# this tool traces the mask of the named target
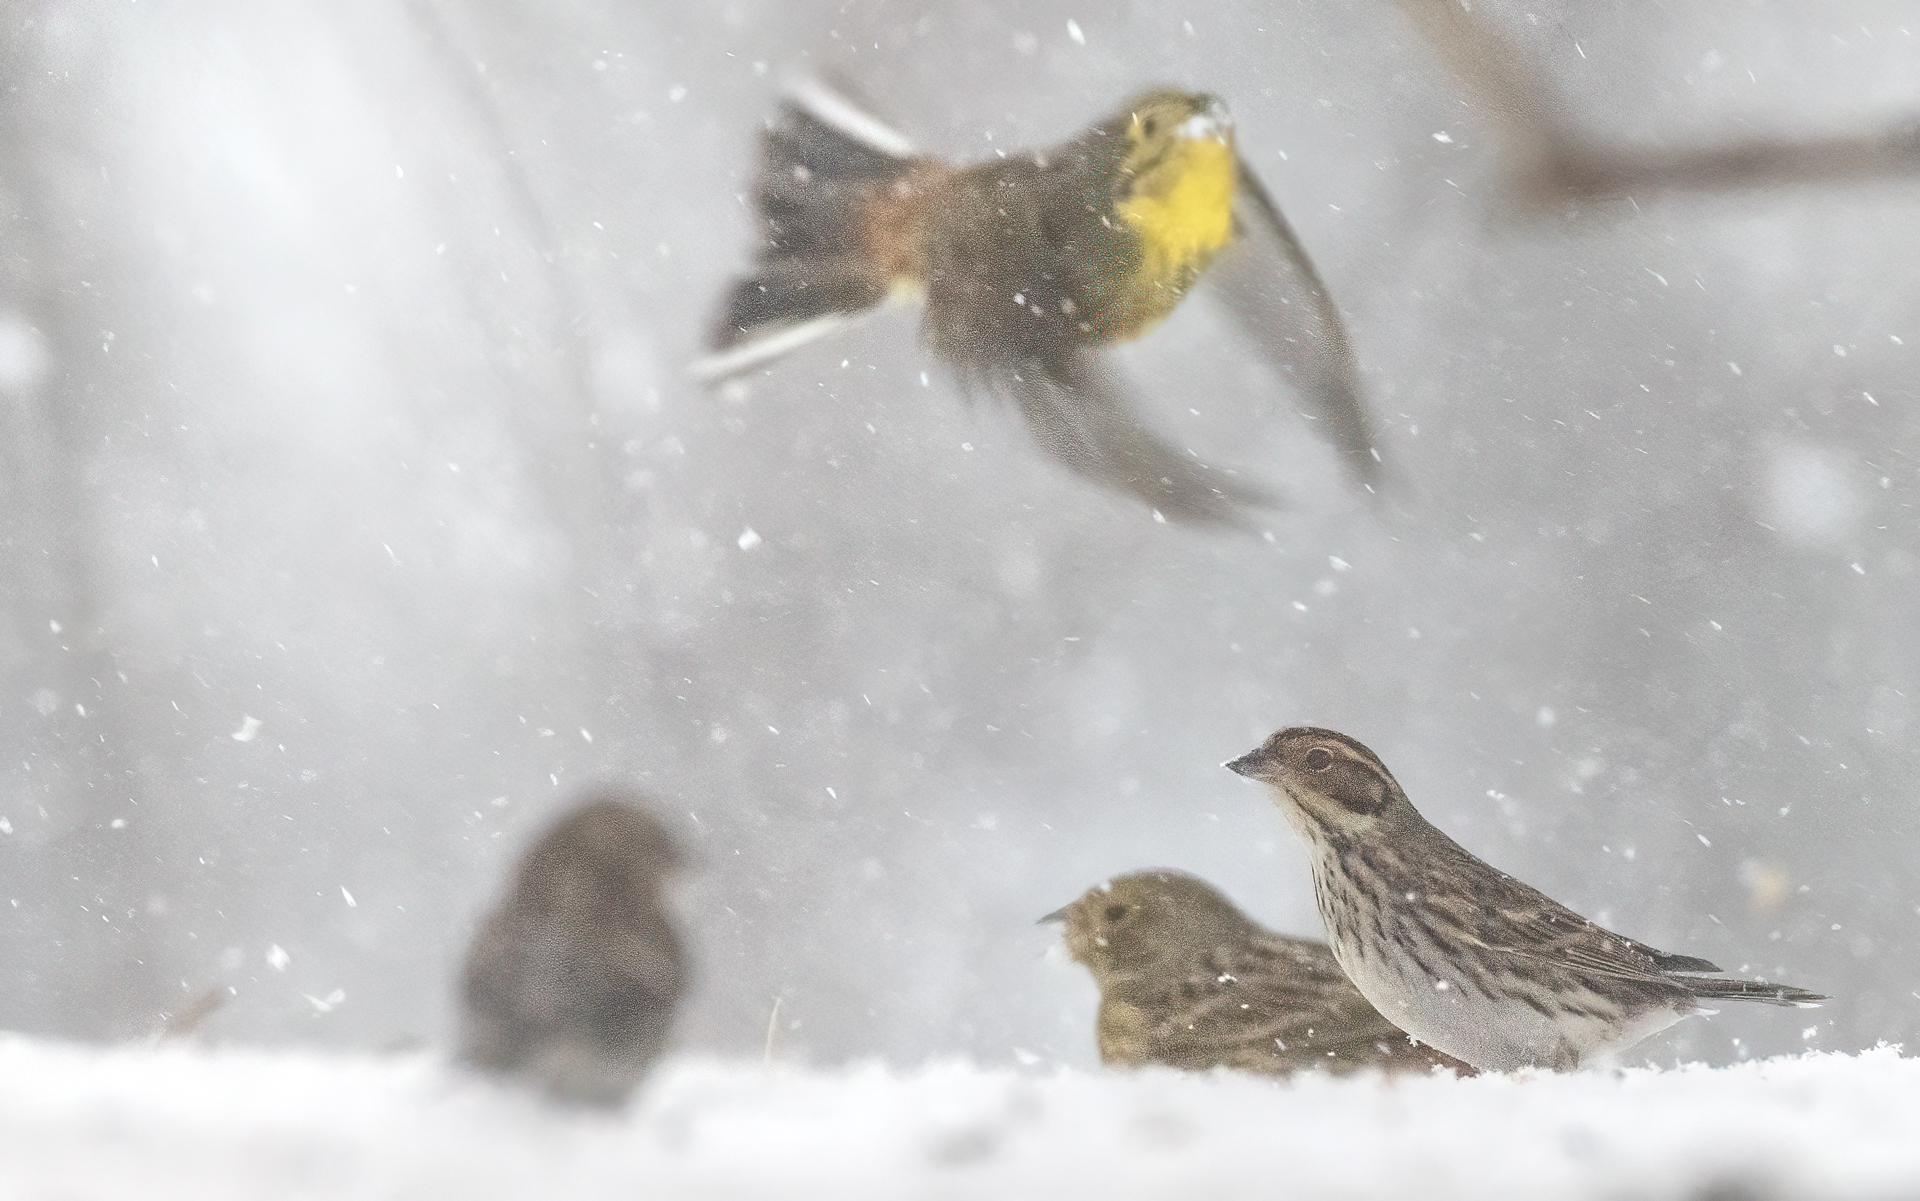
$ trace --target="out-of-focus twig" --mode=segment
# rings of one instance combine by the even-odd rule
[[[1513,162],[1513,189],[1520,199],[1533,204],[1678,190],[1722,191],[1806,183],[1864,180],[1920,172],[1920,116],[1909,116],[1863,134],[1805,139],[1762,137],[1697,148],[1601,145],[1572,127],[1564,100],[1484,13],[1459,0],[1394,0],[1468,94],[1469,101],[1492,118]]]
[[[1869,135],[1799,140],[1764,137],[1696,149],[1596,147],[1563,139],[1555,155],[1534,162],[1532,174],[1521,182],[1532,199],[1544,201],[1679,190],[1722,191],[1810,183],[1870,180],[1920,172],[1920,119],[1910,119]]]

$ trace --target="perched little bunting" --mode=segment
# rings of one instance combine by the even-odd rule
[[[1702,1009],[1702,1000],[1752,1000],[1787,1006],[1809,1006],[1828,999],[1800,988],[1754,980],[1715,978],[1722,969],[1704,959],[1664,952],[1604,929],[1475,857],[1419,815],[1379,758],[1358,741],[1330,730],[1302,727],[1279,730],[1259,747],[1224,766],[1268,786],[1276,803],[1310,850],[1317,903],[1334,955],[1352,982],[1383,1015],[1419,1040],[1485,1071],[1508,1071],[1528,1066],[1568,1071],[1606,1058]]]

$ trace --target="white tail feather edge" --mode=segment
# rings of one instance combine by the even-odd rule
[[[789,99],[812,116],[849,137],[882,153],[901,158],[911,157],[917,152],[911,140],[884,122],[868,113],[846,97],[814,77],[802,77],[793,81],[788,89]]]
[[[854,315],[828,314],[775,330],[745,343],[700,358],[687,366],[688,375],[698,383],[709,384],[752,369],[781,356],[799,347],[828,336],[853,323]]]

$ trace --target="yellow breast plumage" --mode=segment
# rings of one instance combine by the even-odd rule
[[[1231,238],[1235,164],[1231,145],[1214,138],[1181,138],[1151,178],[1137,181],[1133,194],[1116,206],[1121,217],[1141,240],[1143,274],[1164,283],[1182,278],[1182,289],[1199,275]],[[1158,188],[1147,185],[1164,181]]]
[[[1126,194],[1115,203],[1114,215],[1137,239],[1138,261],[1119,306],[1123,319],[1113,323],[1115,340],[1137,337],[1169,314],[1234,235],[1233,206],[1236,181],[1236,158],[1224,112],[1196,108],[1196,97],[1165,93],[1152,98],[1134,118],[1128,135],[1134,147],[1122,172],[1131,180]]]

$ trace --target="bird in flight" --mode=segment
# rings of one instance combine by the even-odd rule
[[[969,392],[997,395],[1012,401],[1043,448],[1070,469],[1117,491],[1137,496],[1163,518],[1245,525],[1247,509],[1274,505],[1270,492],[1169,442],[1149,426],[1100,350],[1147,334],[1203,280],[1211,281],[1259,355],[1296,391],[1356,482],[1372,491],[1381,467],[1344,324],[1315,268],[1268,191],[1238,152],[1227,107],[1214,96],[1163,89],[1144,92],[1063,144],[960,167],[917,152],[907,138],[826,84],[807,80],[794,89],[765,133],[756,193],[762,237],[755,269],[734,285],[711,335],[711,353],[691,367],[695,378],[709,383],[754,370],[892,300],[922,303],[924,336]]]

